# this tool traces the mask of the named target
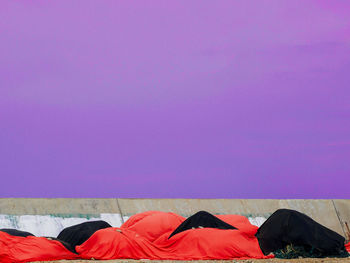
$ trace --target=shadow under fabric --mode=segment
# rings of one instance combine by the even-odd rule
[[[272,214],[261,226],[258,230],[256,234],[261,249],[264,254],[267,255],[272,252],[274,253],[276,257],[284,258],[309,257],[343,257],[348,255],[344,245],[345,239],[344,237],[320,224],[315,221],[305,214],[293,210],[285,209],[279,209]]]
[[[181,232],[194,228],[207,228],[228,229],[237,229],[237,228],[221,220],[215,216],[205,211],[200,211],[193,215],[188,218],[182,223],[170,234],[169,239],[173,236]]]
[[[27,237],[28,236],[34,236],[33,234],[28,232],[15,229],[0,229],[1,232],[4,232],[10,235],[15,236]]]

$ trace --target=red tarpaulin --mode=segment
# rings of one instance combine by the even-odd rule
[[[346,245],[345,243],[345,247],[346,249],[350,254],[350,243],[349,241]]]
[[[169,240],[168,237],[185,218],[173,213],[169,213],[153,211],[150,211],[133,216],[120,228],[108,228],[99,230],[94,234],[84,243],[76,248],[81,257],[88,259],[92,258],[97,259],[119,259],[123,258],[138,259],[171,259],[175,260],[230,259],[239,258],[243,259],[252,258],[267,258],[261,251],[257,240],[255,234],[258,228],[250,224],[247,218],[237,215],[225,215],[217,217],[238,228],[233,230],[224,230],[211,228],[193,229],[188,230],[175,235]]]
[[[75,259],[80,257],[73,253],[68,250],[58,241],[54,240],[50,240],[44,237],[40,237],[30,236],[26,237],[14,236],[8,234],[0,231],[0,263],[15,263],[35,261],[47,261],[65,259]]]

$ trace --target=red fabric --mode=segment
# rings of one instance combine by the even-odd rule
[[[258,227],[254,225],[253,225],[249,222],[248,218],[241,215],[216,215],[218,218],[231,225],[236,227],[237,228],[242,232],[246,233],[247,235],[254,236],[256,233],[258,229]]]
[[[168,213],[157,211],[147,211],[149,212],[140,213],[133,216],[128,219],[121,227],[121,229],[127,229],[135,232],[149,241],[153,242],[161,236],[166,233],[173,232],[185,219],[185,218],[174,213]]]
[[[349,241],[346,245],[345,243],[345,247],[346,249],[350,254],[350,243]]]
[[[37,237],[31,236],[25,237],[13,236],[6,233],[0,231],[0,263],[15,263],[37,261],[48,261],[64,259],[75,259],[80,257],[73,253],[68,250],[58,241],[52,240],[42,237]]]
[[[238,230],[223,230],[211,228],[193,229],[182,232],[169,239],[168,238],[171,233],[185,218],[172,213],[158,212],[153,211],[134,215],[120,228],[109,228],[99,230],[84,243],[75,248],[82,258],[107,259],[170,259],[174,260],[229,259],[239,258],[243,259],[252,258],[267,258],[261,251],[255,235],[257,228],[249,223],[248,219],[235,215],[217,216],[238,228]]]

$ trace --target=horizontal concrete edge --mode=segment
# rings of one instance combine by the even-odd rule
[[[37,215],[60,214],[89,214],[112,213],[116,213],[120,214],[118,203],[116,199],[98,198],[0,198],[0,214],[21,215]]]
[[[345,236],[345,222],[350,222],[350,200],[310,199],[183,199],[149,199],[127,198],[0,198],[0,214],[19,215],[33,215],[66,214],[70,215],[79,214],[88,214],[117,213],[123,216],[130,216],[137,213],[153,210],[172,212],[185,216],[189,216],[200,210],[205,210],[214,214],[241,214],[247,216],[262,216],[267,217],[280,208],[287,208],[296,210],[304,213],[308,215],[318,222]],[[335,210],[338,205],[339,211]]]

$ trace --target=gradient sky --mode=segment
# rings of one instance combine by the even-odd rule
[[[350,198],[350,0],[253,0],[111,1],[101,0],[19,1],[5,1],[0,2],[0,155],[1,197],[112,197],[193,198]]]

